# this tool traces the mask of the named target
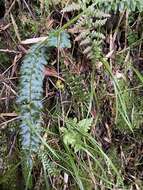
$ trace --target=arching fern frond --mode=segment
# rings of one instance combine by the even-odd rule
[[[29,151],[30,149],[34,151],[37,151],[38,146],[38,139],[34,132],[32,130],[32,125],[36,129],[39,134],[41,122],[41,115],[42,105],[41,100],[43,92],[43,87],[42,87],[44,75],[43,76],[44,67],[47,63],[45,58],[44,55],[44,50],[42,49],[36,49],[37,45],[31,48],[29,52],[25,57],[23,61],[23,63],[21,67],[21,73],[19,95],[18,102],[20,106],[20,111],[21,119],[22,121],[20,126],[21,132],[22,142],[21,140],[22,148],[22,149],[27,150]]]
[[[107,19],[110,15],[109,14],[120,12],[126,11],[131,12],[137,10],[142,13],[143,9],[143,1],[141,0],[90,0],[92,1],[86,0],[79,0],[78,3],[70,3],[72,4],[66,6],[63,10],[63,12],[67,12],[71,11],[80,10],[83,12],[83,15],[79,18],[77,22],[74,26],[75,31],[79,31],[80,35],[76,37],[76,41],[80,41],[80,46],[84,46],[82,47],[83,51],[83,54],[86,54],[88,58],[92,59],[93,57],[96,58],[97,48],[101,53],[102,45],[102,41],[104,38],[104,36],[101,30],[101,27],[105,25]],[[95,48],[96,44],[100,45],[99,46]]]
[[[83,54],[87,55],[87,57],[91,59],[96,56],[92,50],[93,50],[93,42],[95,47],[95,44],[97,44],[101,46],[102,42],[102,39],[103,41],[105,37],[104,35],[101,31],[101,27],[106,23],[108,17],[110,17],[110,15],[105,12],[102,11],[97,9],[96,3],[91,4],[93,5],[88,5],[89,2],[87,1],[79,1],[78,6],[74,6],[77,7],[79,11],[80,9],[83,11],[83,15],[78,19],[74,26],[74,30],[77,31],[79,31],[79,33],[76,38],[75,41],[79,41],[79,43],[83,50]],[[73,4],[71,4],[71,6],[69,5],[62,10],[65,12],[71,10],[75,10]],[[94,43],[95,42],[97,43]]]
[[[46,50],[49,48],[54,47],[58,47],[62,48],[66,47],[69,48],[70,46],[69,35],[64,32],[62,32],[59,36],[58,34],[53,32],[49,36],[48,40],[47,40],[42,44],[38,44],[31,47],[28,53],[24,58],[21,68],[20,72],[21,74],[19,88],[19,96],[17,101],[19,105],[20,111],[21,124],[20,125],[20,131],[22,151],[22,154],[25,160],[24,161],[24,170],[23,168],[25,180],[29,184],[30,177],[30,173],[32,169],[33,165],[32,158],[33,154],[38,152],[39,150],[40,141],[39,137],[41,133],[42,129],[41,127],[42,121],[42,114],[41,116],[43,106],[41,100],[42,100],[43,90],[44,67],[47,63],[46,56]]]

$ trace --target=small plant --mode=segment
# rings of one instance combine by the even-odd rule
[[[84,142],[83,143],[82,135],[87,135],[89,131],[93,121],[93,118],[89,118],[81,120],[82,121],[77,122],[77,121],[76,117],[75,119],[68,119],[66,122],[66,124],[67,128],[61,128],[60,130],[62,131],[63,135],[63,141],[67,146],[71,145],[71,147],[73,147],[75,152],[80,151],[78,150],[82,150]]]

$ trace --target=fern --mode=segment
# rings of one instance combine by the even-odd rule
[[[35,153],[39,150],[40,140],[38,136],[40,136],[42,130],[41,126],[42,122],[42,114],[41,116],[42,108],[42,103],[41,101],[43,93],[43,82],[44,74],[43,76],[44,67],[47,63],[46,58],[46,50],[50,48],[51,47],[59,47],[61,48],[66,47],[70,47],[70,44],[69,37],[66,33],[62,32],[60,36],[53,32],[49,36],[48,40],[43,43],[44,44],[39,44],[32,46],[29,52],[25,57],[22,64],[21,69],[21,75],[19,89],[19,97],[17,101],[19,103],[21,120],[20,131],[22,151],[23,157],[25,158],[24,165],[24,174],[26,181],[31,172],[33,165],[32,159],[33,153]]]
[[[21,68],[21,75],[20,84],[19,97],[18,101],[20,105],[21,113],[21,117],[22,121],[20,126],[21,130],[22,142],[22,148],[27,150],[32,149],[33,151],[37,151],[37,146],[38,142],[37,137],[33,134],[32,127],[33,126],[38,130],[40,129],[41,121],[41,113],[42,105],[41,100],[43,91],[42,87],[43,77],[44,66],[47,63],[45,58],[44,55],[43,49],[36,49],[37,45],[33,46],[29,52],[29,53],[25,58],[23,62],[23,64]]]
[[[59,174],[59,170],[58,169],[54,163],[55,162],[53,162],[48,158],[48,154],[44,151],[39,153],[39,157],[43,166],[43,167],[45,171],[50,176],[55,176]]]
[[[136,11],[137,9],[140,13],[141,12],[143,11],[143,1],[141,0],[90,0],[92,1],[86,0],[79,0],[78,3],[70,3],[72,4],[66,6],[63,10],[63,12],[69,12],[77,10],[83,12],[83,15],[82,15],[74,26],[75,31],[79,31],[80,34],[76,37],[76,41],[80,41],[80,46],[83,46],[83,54],[86,54],[88,58],[92,59],[94,58],[95,59],[96,58],[96,54],[101,54],[102,44],[102,42],[105,37],[101,31],[101,27],[105,25],[107,19],[110,15],[109,14],[114,12],[116,14],[117,12],[121,12],[125,10],[129,12]],[[97,60],[98,58],[100,56],[97,56]]]
[[[75,31],[79,31],[79,35],[76,37],[75,41],[79,41],[80,43],[80,45],[83,49],[83,54],[86,54],[88,58],[93,59],[91,58],[96,57],[94,50],[93,52],[94,47],[97,43],[98,47],[100,47],[105,37],[103,33],[100,30],[103,25],[105,25],[106,22],[108,17],[110,17],[110,15],[106,13],[95,8],[95,4],[94,3],[90,6],[88,6],[87,1],[82,2],[80,0],[78,5],[74,3],[73,3],[70,5],[69,5],[63,9],[64,12],[76,10],[80,10],[80,8],[83,12],[83,15],[78,19],[76,24],[74,25],[74,29]],[[100,48],[99,51],[101,51]]]
[[[94,2],[95,4],[98,8],[104,10],[105,12],[105,10],[109,12],[114,11],[114,12],[118,11],[122,12],[120,11],[126,10],[130,12],[132,11],[139,10],[137,11],[142,12],[143,10],[143,1],[141,0],[92,0],[93,4]]]
[[[84,143],[83,139],[83,135],[89,134],[88,133],[88,132],[93,121],[93,118],[89,118],[81,120],[82,121],[77,122],[77,121],[76,117],[75,119],[67,119],[66,124],[67,128],[61,128],[60,130],[62,131],[63,135],[63,141],[65,145],[69,146],[70,145],[73,149],[74,147],[74,151],[76,152],[82,149],[83,147],[83,143]]]
[[[69,93],[71,94],[73,102],[79,103],[80,102],[85,102],[89,101],[89,90],[88,88],[86,89],[83,83],[84,83],[85,79],[82,75],[78,75],[73,73],[63,64],[61,66],[62,75],[65,80],[66,86]]]
[[[32,186],[30,177],[28,181],[28,177],[31,174],[29,174],[32,169],[33,165],[32,158],[33,151],[34,152],[38,151],[40,141],[36,134],[36,133],[40,134],[41,132],[41,125],[42,121],[41,116],[42,105],[41,100],[43,92],[42,84],[43,80],[43,76],[44,66],[47,63],[44,54],[44,49],[38,49],[38,45],[32,46],[29,52],[25,57],[23,61],[23,63],[21,67],[21,73],[19,95],[18,101],[20,108],[21,123],[20,128],[21,143],[22,149],[22,155],[25,159],[23,165],[23,174],[25,179],[30,187]]]

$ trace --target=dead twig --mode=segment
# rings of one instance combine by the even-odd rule
[[[22,52],[13,50],[8,49],[0,49],[0,52],[7,53],[11,53],[18,54]]]

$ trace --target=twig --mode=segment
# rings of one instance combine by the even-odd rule
[[[18,54],[22,52],[13,50],[8,49],[0,49],[0,52],[7,53],[11,53]]]

